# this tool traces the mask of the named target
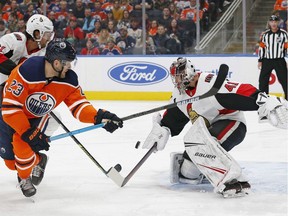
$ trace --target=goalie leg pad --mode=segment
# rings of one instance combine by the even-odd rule
[[[216,192],[222,192],[225,188],[225,183],[231,182],[232,180],[237,179],[241,176],[242,172],[241,168],[239,165],[221,146],[210,134],[208,130],[202,117],[199,117],[194,123],[187,133],[184,137],[184,142],[186,151],[189,156],[195,165],[197,166],[201,173],[203,173],[214,187]]]
[[[172,152],[170,155],[170,181],[172,184],[179,183],[179,179],[180,167],[183,162],[183,153],[179,152]]]
[[[170,182],[173,184],[179,183],[190,184],[197,185],[195,184],[200,184],[204,181],[204,177],[199,170],[193,163],[193,162],[189,160],[184,158],[182,153],[176,152],[172,152],[170,155]]]

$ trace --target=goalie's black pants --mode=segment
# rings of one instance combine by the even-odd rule
[[[232,148],[241,143],[244,139],[246,135],[247,130],[245,124],[241,122],[233,120],[219,120],[211,125],[208,129],[209,133],[210,132],[211,136],[215,137],[221,145],[227,152],[231,150]],[[183,157],[190,160],[185,150]]]

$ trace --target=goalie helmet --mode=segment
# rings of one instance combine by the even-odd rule
[[[170,75],[172,79],[172,81],[175,87],[177,87],[181,94],[182,93],[187,89],[187,88],[190,82],[195,75],[196,73],[195,68],[191,61],[186,59],[186,58],[179,57],[178,59],[171,64],[170,69]]]
[[[76,58],[76,51],[72,45],[67,40],[61,39],[55,39],[50,42],[49,43],[46,49],[45,59],[49,62],[53,64],[54,60],[73,62]]]
[[[45,16],[40,14],[33,14],[28,20],[26,24],[26,31],[35,41],[40,42],[43,37],[43,36],[47,37],[47,40],[49,40],[53,39],[54,34],[53,30],[55,29],[51,20]],[[40,39],[35,38],[34,36],[34,32],[38,30],[40,34]]]

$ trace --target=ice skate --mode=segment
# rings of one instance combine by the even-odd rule
[[[236,180],[229,183],[226,183],[225,186],[224,190],[220,193],[222,194],[224,198],[241,197],[249,194],[251,186],[247,181],[245,182],[240,182]]]
[[[38,164],[33,168],[32,173],[32,183],[35,185],[39,185],[41,182],[44,176],[45,169],[48,161],[48,159],[47,155],[43,154],[44,153],[39,153],[40,157],[40,160]]]
[[[33,184],[32,185],[31,179],[30,177],[26,179],[22,179],[19,177],[18,176],[19,187],[21,188],[22,192],[25,197],[30,197],[36,194],[37,191]]]

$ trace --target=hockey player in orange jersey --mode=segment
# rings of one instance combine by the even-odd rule
[[[43,160],[43,156],[46,161],[43,162],[44,168],[47,162],[47,157],[38,151],[44,150],[48,151],[50,146],[46,138],[50,135],[47,131],[51,125],[48,120],[48,114],[62,102],[66,104],[73,116],[81,122],[98,124],[103,121],[107,122],[103,128],[112,133],[118,128],[124,126],[122,120],[114,114],[102,109],[97,110],[88,102],[79,85],[77,75],[71,68],[71,63],[76,57],[76,51],[69,42],[59,39],[55,39],[48,44],[45,57],[32,57],[28,59],[13,70],[6,83],[3,92],[0,120],[0,134],[1,138],[0,143],[0,154],[2,158],[6,160],[15,161],[15,167],[18,173],[18,180],[23,194],[27,197],[33,196],[36,192],[35,186],[41,182],[44,172],[39,176],[31,176],[31,171],[37,164]]]

